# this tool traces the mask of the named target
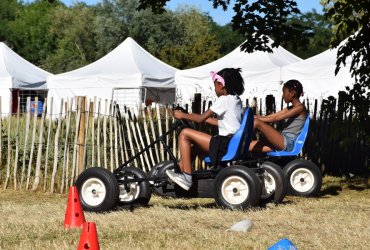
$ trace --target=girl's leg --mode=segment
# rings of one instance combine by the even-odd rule
[[[189,174],[192,172],[191,167],[191,165],[192,143],[196,144],[198,149],[199,149],[204,152],[208,152],[209,150],[209,145],[211,137],[211,135],[202,132],[187,128],[186,128],[181,131],[181,132],[178,139],[179,143],[179,148],[181,156],[180,164],[181,171]]]
[[[280,150],[284,149],[284,138],[281,133],[271,126],[257,118],[254,121],[254,128],[258,129],[264,135],[268,142],[262,141],[252,141],[249,148],[250,151],[261,152],[267,152],[272,151],[272,147],[276,149]]]

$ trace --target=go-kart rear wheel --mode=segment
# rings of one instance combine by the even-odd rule
[[[119,189],[117,181],[115,177],[111,172],[106,169],[99,167],[92,167],[82,172],[78,177],[76,181],[76,187],[77,187],[82,206],[84,211],[101,212],[105,212],[113,209],[117,205],[118,199]]]
[[[265,172],[262,178],[262,189],[261,202],[266,203],[272,201],[276,204],[280,203],[284,198],[287,192],[288,184],[281,167],[269,161],[264,161],[262,167],[265,171]]]
[[[308,197],[317,196],[321,188],[322,182],[322,175],[318,167],[312,162],[307,160],[302,159],[298,159],[290,162],[284,167],[283,171],[288,181],[288,193],[294,195]]]
[[[142,180],[147,177],[144,171],[138,168],[134,167],[123,167],[119,173],[118,183],[119,187],[119,199],[118,203],[120,207],[128,208],[137,205],[146,205],[149,203],[151,196],[151,191],[149,183],[147,180]],[[131,182],[130,180],[134,180],[136,179],[142,179],[140,180]],[[130,181],[126,183],[123,181]]]
[[[216,176],[214,190],[214,196],[216,203],[220,206],[224,208],[235,209],[243,209],[257,205],[260,199],[261,195],[261,183],[256,174],[250,169],[243,166],[235,165],[226,168],[220,171],[220,173]]]

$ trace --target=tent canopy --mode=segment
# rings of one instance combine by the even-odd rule
[[[345,86],[352,85],[354,82],[354,78],[352,78],[349,70],[349,66],[351,63],[351,58],[347,58],[346,67],[342,67],[336,76],[335,74],[336,62],[338,48],[330,49],[303,61],[288,65],[282,68],[282,80],[285,81],[292,79],[297,79],[302,83],[305,94],[310,98],[320,99],[325,98],[331,95],[333,96],[337,96],[339,91],[345,90]]]
[[[177,71],[175,77],[177,89],[177,101],[181,103],[186,103],[193,98],[194,92],[202,93],[204,98],[214,100],[215,96],[213,88],[213,83],[210,78],[210,71],[218,71],[224,68],[241,68],[243,77],[245,84],[245,91],[241,98],[250,98],[254,96],[271,94],[278,89],[281,91],[280,82],[281,84],[281,77],[280,70],[282,66],[301,61],[301,59],[281,47],[274,48],[272,53],[257,51],[253,53],[247,53],[240,50],[239,46],[228,54],[221,58],[215,61],[202,66],[190,69]],[[273,42],[270,38],[270,44]]]
[[[11,92],[11,89],[41,90],[46,89],[46,77],[52,75],[32,64],[20,56],[12,50],[5,44],[2,42],[0,42],[0,94],[2,101],[2,112],[9,110],[9,104]]]
[[[148,89],[147,96],[151,94],[154,101],[165,103],[174,102],[175,87],[174,76],[177,69],[168,65],[154,57],[140,46],[132,39],[132,38],[128,38],[116,48],[99,60],[79,69],[61,74],[48,77],[47,82],[49,90],[49,96],[54,97],[54,107],[58,108],[59,101],[55,101],[67,97],[71,98],[77,96],[86,96],[90,98],[112,99],[121,98],[115,95],[120,90],[125,93],[126,98],[128,94],[131,98],[135,96],[133,100],[138,104],[142,102],[141,97],[142,93],[129,94],[129,92],[121,89],[139,88],[144,87]]]

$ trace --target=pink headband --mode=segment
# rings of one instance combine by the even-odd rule
[[[224,78],[217,74],[216,72],[212,71],[210,72],[212,80],[215,81],[217,80],[218,82],[222,83],[223,86],[225,86],[225,82]]]

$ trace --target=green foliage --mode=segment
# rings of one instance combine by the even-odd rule
[[[4,41],[8,43],[9,47],[11,45],[9,40],[10,40],[9,34],[13,32],[12,31],[11,27],[9,27],[10,22],[12,22],[16,19],[17,15],[17,11],[18,12],[22,9],[22,5],[16,0],[3,0],[1,1],[0,2],[0,41]]]
[[[95,37],[94,30],[94,24],[95,16],[92,9],[83,4],[78,4],[71,8],[67,8],[63,6],[59,6],[55,8],[50,12],[48,17],[53,19],[53,24],[49,31],[50,35],[55,42],[56,49],[54,50],[52,54],[48,54],[43,62],[44,68],[55,73],[59,73],[72,70],[83,66],[90,63],[96,59],[96,47],[94,41]]]
[[[308,43],[302,40],[301,36],[297,36],[292,39],[286,41],[282,41],[282,46],[295,54],[300,57],[305,59],[318,54],[328,49],[328,45],[330,41],[332,34],[331,30],[333,24],[322,15],[313,10],[312,12],[308,12],[300,15],[295,15],[288,19],[288,24],[294,25],[298,23],[301,27],[305,27],[308,38]],[[303,40],[307,39],[305,36]]]
[[[335,1],[331,0],[326,0],[325,7],[327,11],[326,17],[332,20],[335,25],[335,33],[331,42],[332,47],[339,46],[337,57],[337,62],[336,73],[338,73],[341,67],[346,65],[346,58],[352,58],[352,62],[350,66],[351,73],[355,80],[353,87],[347,87],[347,91],[343,94],[355,111],[358,124],[357,128],[360,135],[370,142],[370,130],[369,132],[370,122],[369,116],[370,108],[370,56],[370,34],[370,6],[368,0],[339,0]],[[349,38],[343,42],[343,38]]]

